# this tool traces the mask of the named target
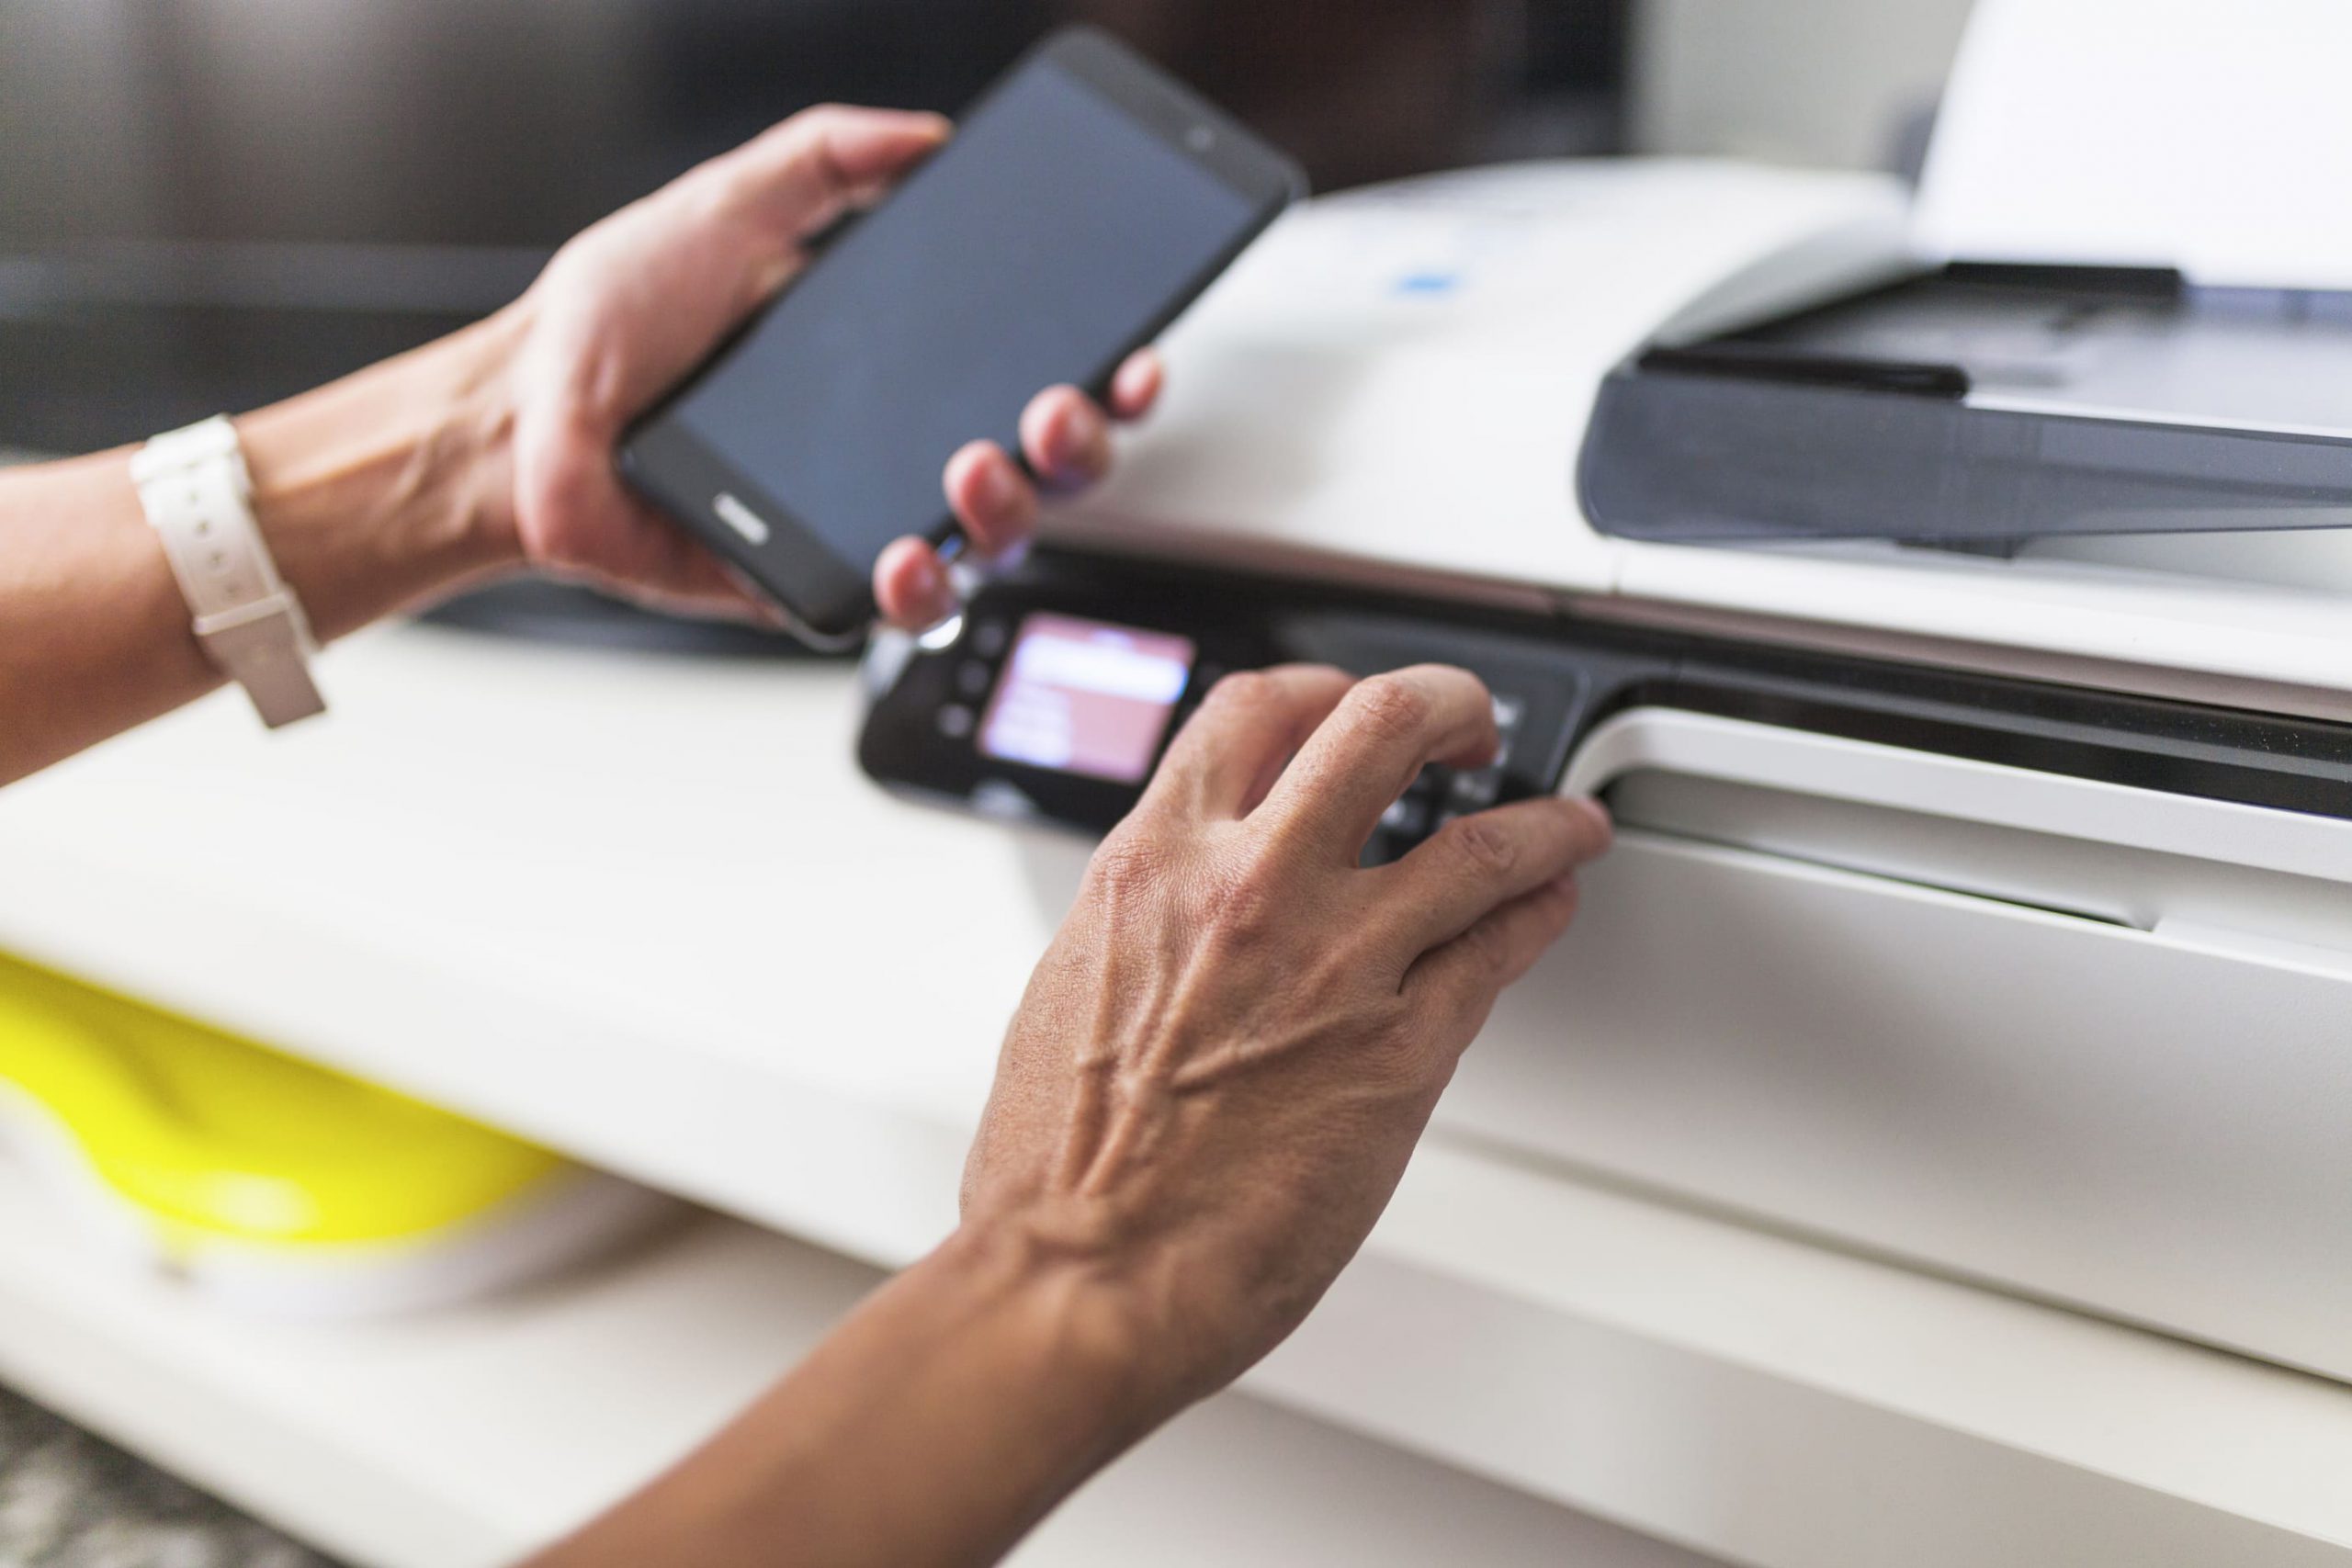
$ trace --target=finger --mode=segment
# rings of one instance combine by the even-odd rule
[[[537,570],[559,581],[583,583],[627,601],[668,614],[758,623],[779,629],[785,625],[775,604],[736,575],[730,567],[671,522],[632,500],[622,499],[608,535],[613,543],[592,558],[539,558],[532,562]]]
[[[1570,926],[1577,906],[1577,887],[1572,875],[1559,878],[1488,913],[1452,941],[1426,953],[1406,972],[1402,991],[1443,1033],[1453,1037],[1456,1051],[1465,1047],[1479,1031],[1500,991],[1524,976]]]
[[[1340,703],[1354,682],[1346,672],[1326,666],[1292,665],[1237,673],[1220,680],[1170,746],[1146,795],[1204,819],[1232,819],[1246,816],[1260,803],[1294,753]]]
[[[727,562],[718,562],[721,581],[703,583],[690,582],[673,595],[656,589],[645,603],[666,613],[694,618],[747,623],[767,631],[793,634],[794,629],[787,616],[765,592]],[[631,596],[631,590],[623,589],[624,597]]]
[[[884,619],[904,629],[918,630],[938,624],[956,609],[956,599],[944,568],[933,547],[923,540],[908,537],[892,542],[876,562],[874,583],[876,604]]]
[[[733,200],[758,212],[795,241],[818,231],[851,207],[868,204],[951,136],[952,124],[938,115],[828,105],[804,110],[781,122],[720,160],[719,166],[733,184]]]
[[[1127,358],[1114,376],[1110,390],[1109,412],[1120,421],[1138,420],[1148,413],[1160,394],[1165,379],[1165,363],[1156,348],[1144,348]]]
[[[1020,547],[1035,531],[1038,508],[1036,491],[1005,452],[990,441],[975,441],[959,449],[950,459],[942,481],[947,503],[961,527],[982,555],[999,558]]]
[[[1589,799],[1554,797],[1523,801],[1453,819],[1396,863],[1371,872],[1384,922],[1392,926],[1407,963],[1457,937],[1499,907],[1540,889],[1606,852],[1612,834],[1603,808]]]
[[[1020,424],[1023,449],[1035,473],[1048,485],[1057,490],[1078,489],[1100,480],[1108,470],[1111,458],[1109,422],[1102,411],[1079,389],[1065,384],[1038,394],[1025,408]]]
[[[1493,757],[1499,740],[1487,689],[1476,677],[1457,668],[1420,664],[1359,682],[1306,744],[1297,759],[1276,784],[1265,807],[1281,831],[1296,839],[1310,855],[1334,863],[1353,865],[1379,818],[1423,767],[1432,762],[1478,766]]]

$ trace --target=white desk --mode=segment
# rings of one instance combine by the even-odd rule
[[[481,1115],[621,1171],[877,1266],[910,1258],[951,1224],[956,1175],[1005,1019],[1083,859],[1083,845],[890,802],[854,773],[850,679],[841,670],[616,659],[401,628],[357,639],[324,665],[335,716],[270,739],[222,697],[0,795],[0,944]],[[1700,1215],[1480,1150],[1433,1143],[1417,1162],[1391,1213],[1314,1321],[1245,1383],[1251,1392],[1429,1458],[1726,1558],[1784,1568],[2071,1562],[2352,1563],[2352,1390]],[[265,1465],[207,1478],[263,1507],[288,1507]],[[37,1356],[0,1310],[0,1367],[21,1378]],[[545,1527],[596,1492],[575,1479],[529,1517]]]
[[[162,1281],[129,1280],[94,1269],[57,1218],[17,1184],[0,1181],[0,1367],[12,1382],[355,1562],[417,1568],[485,1568],[509,1561],[650,1475],[774,1380],[881,1277],[874,1269],[716,1215],[594,1271],[477,1308],[362,1327],[290,1328],[212,1315]],[[1700,1558],[1234,1393],[1200,1406],[1083,1492],[1016,1552],[1014,1568],[1195,1568],[1203,1562],[1283,1565],[1317,1562],[1414,1568],[1454,1555],[1486,1568],[1706,1568]]]

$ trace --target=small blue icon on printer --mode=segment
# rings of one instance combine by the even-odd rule
[[[1456,272],[1423,271],[1406,274],[1395,284],[1395,292],[1400,295],[1416,296],[1435,296],[1452,292],[1461,284],[1461,276]]]

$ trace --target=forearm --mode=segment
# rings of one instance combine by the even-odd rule
[[[322,640],[342,635],[390,611],[515,562],[507,367],[522,318],[511,310],[447,339],[236,421],[255,486],[254,508],[265,539]],[[144,523],[123,450],[0,474],[0,784],[21,776],[199,695],[220,679],[202,655],[159,541]]]
[[[994,1239],[961,1235],[876,1292],[804,1362],[731,1426],[642,1493],[535,1562],[534,1568],[594,1568],[659,1562],[757,1568],[954,1568],[993,1562],[1060,1499],[1182,1403],[1172,1386],[1154,1377],[1113,1296],[1081,1270],[1036,1259]]]

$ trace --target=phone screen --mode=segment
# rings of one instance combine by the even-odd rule
[[[1044,387],[1097,374],[1262,218],[1250,197],[1124,112],[1086,82],[1046,61],[1011,78],[890,200],[848,231],[718,365],[673,404],[670,416],[763,493],[758,498],[720,497],[718,518],[754,547],[786,520],[757,514],[772,505],[861,574],[893,537],[933,531],[944,519],[941,470],[956,447],[981,436],[1014,448],[1021,409]]]

